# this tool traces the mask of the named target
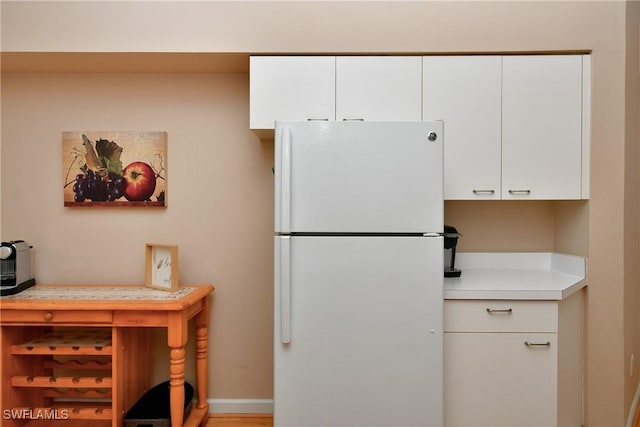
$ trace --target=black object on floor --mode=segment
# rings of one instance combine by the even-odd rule
[[[125,415],[124,422],[124,427],[170,427],[171,423],[170,408],[170,381],[165,381],[148,390]],[[185,381],[184,386],[184,393],[185,398],[184,403],[184,418],[187,418],[191,407],[191,403],[194,395],[194,389],[192,385]]]

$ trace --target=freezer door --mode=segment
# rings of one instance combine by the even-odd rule
[[[443,122],[426,123],[422,122],[276,122],[275,148],[275,231],[283,233],[295,232],[352,233],[381,233],[442,232],[443,225]]]
[[[274,426],[443,426],[443,336],[442,332],[443,288],[443,237],[365,237],[284,236],[275,238],[275,305]]]

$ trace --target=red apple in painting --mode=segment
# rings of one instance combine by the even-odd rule
[[[143,162],[133,162],[124,168],[123,175],[127,183],[124,192],[125,198],[130,201],[142,201],[149,200],[155,190],[156,184],[156,175],[154,170],[147,164]]]

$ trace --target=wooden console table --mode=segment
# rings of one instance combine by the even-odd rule
[[[0,377],[2,382],[0,407],[3,426],[62,426],[121,427],[126,412],[149,387],[150,327],[166,327],[168,333],[171,422],[171,426],[196,426],[205,424],[208,415],[207,392],[207,359],[209,307],[208,296],[214,289],[213,285],[183,286],[172,293],[140,286],[82,285],[37,285],[18,294],[0,298]],[[196,362],[196,381],[195,393],[197,397],[188,418],[184,421],[184,398],[185,346],[188,340],[188,321],[193,318],[195,324]]]

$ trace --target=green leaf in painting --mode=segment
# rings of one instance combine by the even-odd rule
[[[123,149],[122,147],[118,146],[115,142],[104,139],[100,139],[96,141],[96,150],[102,164],[107,168],[108,172],[117,174],[118,175],[122,175],[123,169],[122,163],[120,159]]]

